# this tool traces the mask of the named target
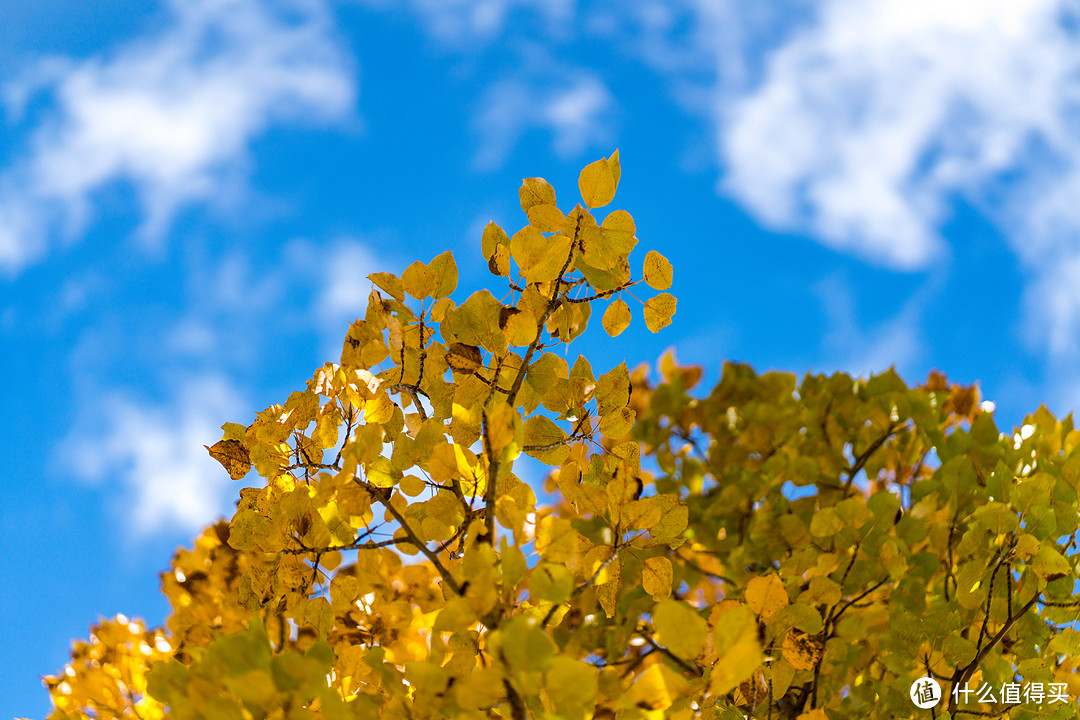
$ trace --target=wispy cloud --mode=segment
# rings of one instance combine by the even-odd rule
[[[359,0],[370,7],[388,10],[400,10],[402,5],[408,5],[430,33],[441,41],[451,44],[469,44],[491,40],[507,30],[512,20],[532,16],[547,24],[548,31],[558,32],[558,25],[567,23],[573,18],[576,0],[414,0],[404,3],[399,0]]]
[[[1075,199],[1080,189],[1080,131],[1074,121],[1080,108],[1080,11],[1063,0],[963,0],[789,1],[758,11],[731,0],[685,0],[673,19],[653,12],[655,23],[639,22],[642,37],[653,38],[649,60],[676,83],[685,82],[697,57],[713,55],[712,108],[721,173],[720,191],[735,198],[767,227],[805,234],[833,248],[885,266],[905,270],[928,268],[948,255],[948,244],[941,234],[957,201],[973,207],[999,226],[1032,280],[1027,291],[1029,336],[1052,356],[1073,357],[1080,353],[1080,294],[1075,290],[1080,251],[1080,216]]]
[[[580,35],[581,19],[576,0],[410,0],[401,3],[390,0],[358,0],[369,7],[399,12],[406,7],[444,51],[461,61],[456,72],[463,84],[478,76],[482,79],[476,90],[472,124],[477,143],[472,165],[481,171],[499,168],[525,134],[533,130],[548,134],[553,151],[562,158],[571,158],[594,146],[604,146],[612,140],[611,125],[615,101],[600,75],[587,67],[563,59],[561,49]],[[500,71],[490,80],[477,72],[477,64],[490,56],[498,56]]]
[[[524,76],[498,82],[489,87],[479,103],[479,112],[473,121],[479,146],[473,162],[479,169],[492,169],[501,165],[524,133],[533,129],[550,132],[554,152],[563,157],[574,157],[590,147],[610,140],[610,112],[614,107],[613,99],[606,87],[595,75],[582,71],[566,79],[540,82]]]
[[[175,396],[160,404],[135,399],[131,394],[115,391],[95,401],[100,414],[86,415],[61,448],[65,466],[78,477],[98,484],[106,480],[118,486],[110,493],[124,504],[122,516],[132,522],[128,530],[135,536],[176,530],[195,531],[219,516],[231,514],[229,503],[234,493],[230,478],[202,447],[220,438],[222,422],[244,418],[251,411],[233,385],[222,377],[189,377],[175,384]]]
[[[141,237],[158,240],[178,209],[190,202],[210,200],[236,187],[246,171],[249,142],[274,123],[322,123],[343,119],[354,105],[354,82],[350,60],[337,41],[326,9],[318,1],[168,0],[169,24],[163,32],[131,41],[105,54],[80,61],[50,58],[33,65],[4,89],[10,117],[20,118],[22,102],[40,93],[52,101],[41,122],[29,129],[28,150],[0,173],[0,269],[10,274],[42,257],[57,239],[76,240],[93,216],[95,193],[115,182],[129,182],[137,192],[143,213]]]
[[[61,472],[78,481],[102,484],[123,519],[130,518],[133,536],[194,530],[220,515],[230,513],[235,490],[223,469],[202,448],[219,440],[223,422],[249,422],[259,409],[250,399],[267,391],[268,376],[284,373],[291,387],[325,361],[337,361],[349,322],[363,314],[372,285],[366,275],[387,267],[360,241],[345,239],[324,243],[299,239],[285,243],[275,255],[256,259],[238,251],[191,265],[185,278],[186,298],[178,310],[144,322],[137,307],[106,325],[83,329],[72,363],[76,384],[76,420],[59,449]],[[281,347],[308,347],[317,342],[318,353],[309,366],[281,368],[282,359],[305,362],[308,353],[283,353]],[[146,368],[137,384],[119,383],[113,370],[118,364]]]

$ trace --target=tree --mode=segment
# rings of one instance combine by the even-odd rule
[[[602,327],[616,337],[631,323],[630,303],[644,284],[657,291],[640,311],[650,331],[666,327],[675,311],[671,265],[652,250],[635,280],[628,259],[637,242],[632,216],[617,209],[598,223],[592,212],[611,203],[621,174],[617,152],[584,168],[578,183],[584,203],[563,214],[547,181],[527,178],[518,193],[529,223],[511,237],[493,222],[483,231],[482,252],[502,296],[482,289],[456,305],[457,267],[450,252],[409,266],[400,276],[375,273],[367,313],[349,327],[339,364],[325,364],[305,386],[246,425],[227,422],[211,453],[236,480],[254,468],[266,482],[241,491],[235,515],[206,529],[161,578],[173,611],[162,629],[118,617],[95,626],[62,674],[46,679],[58,720],[69,718],[485,718],[883,718],[972,714],[1051,718],[1075,717],[1074,706],[1057,699],[1080,691],[1076,548],[1080,431],[1041,408],[1017,432],[1001,434],[972,387],[951,386],[940,373],[911,389],[892,371],[863,380],[837,375],[757,374],[745,365],[727,364],[719,384],[704,398],[691,395],[703,372],[663,356],[658,381],[623,364],[598,375],[581,355],[570,365],[561,352],[586,330],[594,304],[605,304]],[[552,467],[543,489],[555,500],[538,506],[535,490],[513,473],[522,452]],[[908,689],[924,675],[939,681],[943,698],[936,710],[915,710]]]

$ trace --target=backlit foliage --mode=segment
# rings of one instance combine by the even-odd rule
[[[705,397],[689,394],[703,374],[665,354],[657,381],[623,364],[600,373],[566,347],[584,332],[595,308],[607,333],[617,337],[638,316],[654,333],[671,323],[673,267],[654,249],[632,266],[636,224],[625,210],[592,215],[612,202],[620,178],[618,152],[583,169],[578,183],[583,202],[564,214],[548,182],[526,178],[518,194],[529,223],[512,235],[491,222],[480,245],[496,287],[456,301],[457,265],[449,251],[396,275],[377,272],[366,313],[349,327],[340,362],[319,368],[307,385],[245,424],[228,423],[210,452],[236,480],[254,468],[264,482],[242,491],[234,517],[208,528],[161,578],[173,612],[159,631],[119,618],[98,625],[61,675],[46,680],[56,708],[51,718],[261,720],[265,718],[567,718],[890,718],[911,716],[910,682],[930,673],[948,694],[936,716],[967,710],[1040,718],[1073,718],[1075,704],[951,705],[952,684],[1066,683],[1073,699],[1080,690],[1075,561],[1080,432],[1041,409],[1018,432],[1000,432],[974,389],[951,385],[939,374],[910,389],[891,371],[869,379],[767,373],[728,363],[719,384]],[[513,469],[522,452],[552,467],[543,490],[556,500],[544,505]]]

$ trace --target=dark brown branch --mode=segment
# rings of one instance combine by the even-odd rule
[[[504,678],[503,682],[511,708],[511,716],[513,720],[526,720],[527,718],[524,701],[508,679]]]
[[[444,582],[458,595],[462,594],[461,587],[440,560],[436,552],[431,550],[426,543],[419,539],[404,517],[393,505],[388,493],[374,492],[375,488],[358,478],[354,480],[377,497],[381,497],[381,501],[388,511],[399,524],[408,537],[408,541],[419,549],[428,559],[439,573]]]
[[[1002,627],[987,644],[978,651],[975,658],[963,668],[957,669],[950,680],[954,684],[967,682],[981,663],[989,653],[1005,636],[1013,627],[1018,620],[1039,601],[1039,593],[1035,593],[1029,601],[1023,605],[1015,615],[1011,615]],[[948,711],[955,716],[956,710],[956,697],[952,696],[949,702]]]
[[[568,303],[586,303],[609,296],[638,284],[643,280],[639,280],[629,281],[613,289],[582,298],[564,298]]]
[[[670,659],[686,672],[692,673],[696,676],[700,677],[704,672],[701,667],[678,656],[665,647],[661,646],[647,633],[639,629],[637,633],[643,637],[653,650],[660,652]]]
[[[581,585],[574,588],[571,594],[571,599],[579,595],[589,588],[594,586],[596,582],[604,570],[614,561],[618,558],[618,550],[621,548],[617,546],[613,548],[612,555],[599,566],[590,579]],[[557,609],[561,607],[562,603],[552,605],[542,622],[542,628],[546,628],[552,619]]]
[[[416,406],[420,415],[422,421],[427,420],[426,412],[419,398],[420,393],[426,395],[417,385],[403,383],[399,383],[388,387],[388,392],[403,392],[409,395]]]
[[[872,586],[845,603],[831,618],[831,622],[835,625],[843,614],[847,609],[879,588],[887,582],[889,578],[887,577]]]
[[[860,472],[873,454],[891,437],[904,425],[890,422],[889,426],[884,434],[873,442],[856,460],[852,467],[848,468],[847,472],[848,476],[844,486],[845,491],[850,488],[855,476]]]

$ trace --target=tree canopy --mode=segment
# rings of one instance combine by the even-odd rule
[[[1001,432],[974,388],[954,385],[939,373],[910,388],[892,370],[876,376],[761,374],[730,362],[714,389],[694,394],[703,372],[665,353],[654,376],[647,367],[594,370],[587,358],[568,352],[598,310],[605,332],[616,338],[639,316],[653,333],[667,326],[676,310],[671,263],[653,248],[631,264],[637,241],[634,219],[624,210],[594,215],[612,202],[621,176],[618,151],[581,170],[580,203],[564,214],[550,183],[526,178],[518,193],[528,223],[512,235],[490,222],[480,242],[494,286],[456,301],[457,265],[450,251],[394,274],[376,272],[365,316],[349,325],[339,363],[326,363],[305,386],[244,424],[229,422],[209,452],[236,481],[256,470],[258,486],[240,490],[235,516],[208,527],[160,578],[173,611],[160,629],[118,615],[95,626],[61,673],[45,679],[55,707],[49,720],[90,719],[474,719],[831,718],[959,717],[1072,718],[1080,689],[1076,546],[1080,431],[1041,408],[1017,430]],[[917,710],[908,689],[927,675],[943,688],[937,708]],[[531,487],[514,470],[523,453],[550,467],[543,487]]]

